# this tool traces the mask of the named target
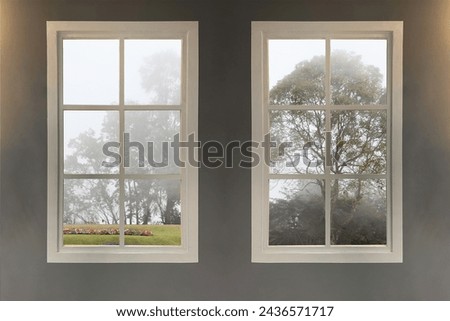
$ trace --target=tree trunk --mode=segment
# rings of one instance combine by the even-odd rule
[[[139,222],[139,199],[138,201],[136,194],[137,196],[137,191],[136,180],[133,180],[134,195],[135,207],[135,213],[136,223],[138,226]]]
[[[176,209],[175,210],[176,203],[178,199],[178,194],[175,187],[171,186],[167,186],[166,189],[167,196],[167,200],[166,207],[164,213],[164,224],[180,224],[180,218]]]
[[[147,206],[145,210],[145,214],[143,216],[142,224],[144,225],[148,225],[149,223],[150,218],[151,214],[149,207]]]

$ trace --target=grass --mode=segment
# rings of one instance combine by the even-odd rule
[[[180,225],[126,225],[126,228],[137,230],[150,230],[153,234],[153,236],[137,236],[125,235],[125,245],[168,245],[177,246],[181,245],[181,230]],[[119,235],[81,235],[67,234],[63,236],[64,241],[64,245],[119,245]],[[107,229],[120,228],[116,225],[65,225],[64,228],[98,229],[102,229],[109,228]]]

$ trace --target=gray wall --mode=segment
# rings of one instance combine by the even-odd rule
[[[314,0],[305,1],[269,0],[252,1],[134,0],[3,0],[1,10],[1,198],[0,235],[0,300],[223,300],[373,300],[450,299],[450,9],[450,1],[362,0]],[[251,188],[250,171],[246,169],[201,169],[199,199],[200,235],[200,264],[46,264],[46,20],[195,20],[199,21],[200,49],[200,80],[199,131],[201,140],[216,139],[224,143],[234,139],[249,140],[251,135],[250,48],[250,21],[255,20],[401,20],[405,22],[404,43],[404,264],[250,264]]]

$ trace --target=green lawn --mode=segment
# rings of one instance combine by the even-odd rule
[[[153,236],[145,236],[125,235],[125,245],[181,245],[181,230],[180,225],[126,225],[125,229],[142,230],[150,230],[153,234]],[[82,235],[66,234],[63,236],[64,240],[64,245],[119,245],[119,235]],[[107,228],[109,229],[120,228],[116,225],[65,225],[64,228],[98,229]]]

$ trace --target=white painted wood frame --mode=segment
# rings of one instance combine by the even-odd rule
[[[402,262],[402,87],[402,56],[403,22],[252,22],[252,56],[252,141],[263,142],[265,133],[269,133],[269,110],[324,110],[327,116],[327,131],[331,130],[330,113],[334,110],[387,110],[387,173],[382,175],[364,174],[359,175],[332,174],[328,167],[323,175],[307,174],[269,174],[269,167],[262,162],[252,169],[252,262],[283,263],[373,263]],[[330,180],[336,178],[385,178],[387,183],[387,245],[330,245]],[[385,105],[368,106],[361,105],[341,106],[331,105],[330,78],[330,39],[387,39],[387,101]],[[326,41],[325,78],[325,105],[310,106],[304,105],[288,105],[280,106],[269,105],[268,53],[268,43],[269,39],[322,39]],[[325,212],[325,245],[309,245],[269,246],[269,180],[272,178],[296,179],[301,178],[322,178],[326,181]],[[260,146],[256,151],[263,160],[263,150]]]
[[[102,263],[131,263],[170,262],[179,263],[198,262],[198,168],[187,163],[185,167],[180,169],[180,174],[126,174],[122,163],[119,174],[63,174],[63,110],[114,110],[119,112],[120,117],[121,154],[123,155],[124,110],[172,110],[180,112],[180,141],[186,141],[189,134],[193,134],[197,140],[198,114],[198,22],[47,22],[48,74],[48,201],[47,262]],[[110,178],[119,179],[120,185],[119,203],[120,215],[120,244],[116,246],[64,246],[62,218],[63,212],[63,186],[64,178]],[[125,178],[143,178],[148,179],[163,178],[180,180],[181,218],[181,246],[133,246],[124,244],[124,183]],[[62,96],[63,92],[62,61],[62,39],[118,39],[120,44],[120,85],[119,104],[115,106],[83,105],[64,105]],[[124,102],[124,39],[180,39],[182,43],[182,64],[181,101],[179,105],[139,105],[127,106]],[[180,156],[183,161],[187,159],[187,151],[181,148]]]

